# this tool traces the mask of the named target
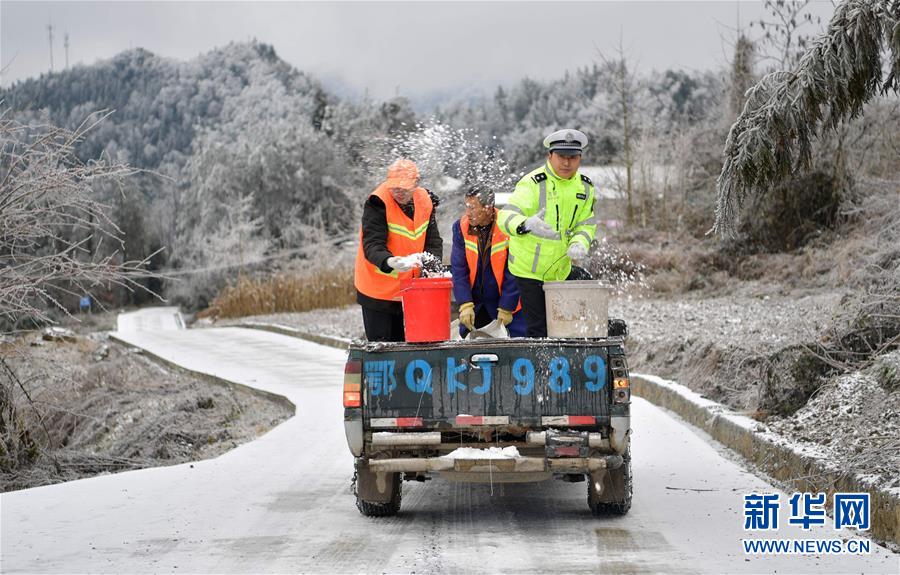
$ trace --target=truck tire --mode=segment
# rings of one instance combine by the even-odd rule
[[[402,494],[400,473],[377,473],[370,471],[365,461],[357,460],[351,487],[356,498],[356,506],[362,515],[372,517],[383,517],[396,515],[400,510]]]
[[[594,516],[619,515],[627,514],[631,506],[633,493],[630,452],[630,448],[624,453],[622,465],[618,468],[610,470],[604,470],[588,475],[588,504]],[[597,483],[602,484],[602,489],[598,494]]]

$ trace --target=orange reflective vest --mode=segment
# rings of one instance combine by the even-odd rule
[[[419,187],[413,192],[414,218],[410,219],[402,210],[391,195],[388,187],[383,183],[371,194],[381,199],[385,206],[388,232],[386,247],[394,256],[406,256],[424,251],[426,233],[433,209],[431,198],[425,189]],[[359,238],[360,240],[355,263],[355,287],[361,293],[374,299],[389,300],[400,300],[399,293],[402,283],[413,276],[413,271],[399,273],[395,270],[387,274],[365,258],[362,242],[363,229],[360,229]]]
[[[508,253],[509,236],[502,232],[497,224],[497,217],[498,211],[495,207],[490,248],[490,256],[491,266],[498,288],[501,294]],[[479,263],[477,238],[469,240],[469,219],[464,215],[460,220],[460,228],[465,245],[466,258],[469,271],[470,287],[474,287]],[[521,310],[521,299],[514,311]]]

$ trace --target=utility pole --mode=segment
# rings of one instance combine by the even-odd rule
[[[65,59],[65,68],[68,69],[69,67],[69,35],[66,30],[64,37]]]
[[[47,26],[50,51],[50,71],[52,72],[54,67],[53,64],[53,27],[52,22],[49,22]]]

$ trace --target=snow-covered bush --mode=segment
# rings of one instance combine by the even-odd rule
[[[124,261],[120,252],[125,244],[121,231],[110,219],[110,208],[94,199],[94,187],[105,181],[120,182],[133,171],[127,166],[102,162],[81,163],[74,155],[73,148],[101,118],[96,118],[73,131],[47,125],[23,125],[10,118],[5,111],[0,113],[0,335],[51,322],[53,309],[65,314],[83,294],[102,294],[114,286],[129,290],[144,289],[139,280],[150,275],[144,268],[145,261]],[[11,357],[27,357],[27,351],[3,340],[0,344],[0,472],[6,473],[30,464],[39,457],[44,446],[53,439],[26,386],[11,365]],[[101,250],[104,240],[113,251]]]

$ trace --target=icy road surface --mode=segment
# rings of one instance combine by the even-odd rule
[[[150,331],[168,331],[185,329],[184,322],[178,307],[152,307],[132,312],[119,314],[117,318],[117,328],[119,332]]]
[[[897,573],[898,557],[875,545],[870,556],[746,558],[741,551],[743,493],[777,491],[725,457],[684,424],[638,398],[632,407],[635,498],[631,512],[624,518],[593,519],[587,507],[585,483],[548,483],[492,486],[435,481],[404,484],[401,515],[385,519],[364,518],[357,512],[349,488],[353,465],[343,435],[341,397],[344,352],[272,333],[236,328],[121,332],[119,336],[182,365],[287,396],[297,407],[297,415],[260,438],[213,460],[170,467],[140,470],[0,495],[0,570],[4,573],[130,572],[225,573],[290,572],[345,573],[541,572],[680,573],[709,572]],[[778,538],[833,538],[833,530],[781,528]]]

